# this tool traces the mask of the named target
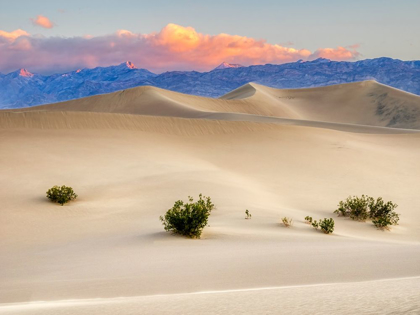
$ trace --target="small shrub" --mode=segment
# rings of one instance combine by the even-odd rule
[[[334,229],[334,221],[331,217],[330,219],[324,218],[324,219],[319,221],[319,226],[322,231],[327,234],[333,233]]]
[[[313,220],[311,223],[312,227],[313,227],[316,229],[320,228],[321,230],[322,231],[327,234],[333,233],[334,229],[334,221],[331,217],[330,219],[324,218],[323,220],[321,219],[317,221],[318,220]]]
[[[210,197],[203,196],[200,193],[198,202],[193,202],[193,198],[189,197],[189,202],[184,203],[184,202],[180,200],[176,201],[173,207],[166,212],[165,216],[160,216],[160,220],[161,220],[165,230],[192,238],[200,238],[202,231],[208,222],[208,219],[214,206]]]
[[[77,194],[75,193],[71,187],[68,187],[64,185],[62,186],[54,186],[47,191],[46,194],[47,198],[54,202],[60,203],[62,207],[65,203],[66,203],[77,198]]]
[[[289,227],[293,225],[293,220],[290,218],[285,217],[283,218],[282,219],[283,224],[287,227]]]
[[[397,225],[399,220],[399,215],[393,210],[398,206],[390,201],[386,202],[380,197],[375,201],[372,197],[372,202],[370,206],[370,215],[372,222],[377,228],[381,229],[385,229],[389,230],[391,225]]]
[[[333,212],[336,213],[340,216],[347,216],[354,220],[365,221],[369,216],[369,206],[372,202],[372,198],[364,195],[360,198],[355,196],[349,197],[344,201],[339,201],[338,209]]]
[[[309,216],[306,216],[305,219],[306,223],[311,224],[313,220],[313,218]]]
[[[248,209],[247,208],[245,212],[246,216],[245,219],[251,219],[252,216]]]

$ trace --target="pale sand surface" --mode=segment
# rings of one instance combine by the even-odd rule
[[[383,307],[382,313],[419,313],[419,281],[420,271],[420,202],[419,198],[420,152],[420,132],[405,129],[415,128],[417,117],[398,121],[400,129],[383,128],[396,116],[388,117],[388,123],[367,110],[356,117],[334,121],[334,115],[325,115],[316,122],[315,115],[301,114],[309,109],[304,100],[298,105],[300,118],[281,114],[269,115],[272,110],[252,99],[254,94],[266,92],[264,87],[251,94],[248,87],[244,88],[249,95],[244,99],[237,90],[234,101],[248,102],[247,108],[235,111],[230,109],[240,104],[163,92],[192,109],[190,114],[163,117],[157,100],[147,114],[124,98],[126,111],[105,110],[119,107],[106,100],[114,95],[103,95],[104,111],[100,113],[100,99],[95,101],[95,110],[88,111],[76,101],[67,102],[67,111],[63,111],[63,103],[29,109],[0,112],[0,313],[49,314],[226,313],[284,313],[308,314],[328,312],[350,314],[355,312],[373,314]],[[201,240],[191,240],[166,233],[158,219],[178,199],[200,193],[211,196],[216,206]],[[363,193],[392,200],[398,204],[397,212],[401,214],[400,224],[388,232],[378,231],[370,222],[362,223],[336,217],[333,212],[338,202],[350,195]],[[56,184],[71,185],[79,195],[78,200],[61,207],[47,201],[44,191]],[[306,214],[315,218],[334,217],[336,224],[334,235],[324,235],[303,222]],[[415,113],[420,106],[416,97],[401,91],[410,100],[397,105]],[[279,223],[282,216],[292,217],[295,222],[293,228],[285,228]],[[206,120],[191,114],[210,106]],[[361,90],[374,84],[374,89],[389,89],[371,82],[359,83]],[[250,209],[253,220],[244,220],[244,209]],[[187,294],[201,291],[216,291],[210,294]],[[142,97],[145,88],[140,88],[138,97]],[[282,91],[270,89],[275,96]],[[346,85],[336,89],[346,92]],[[276,108],[276,100],[269,105]],[[390,89],[389,94],[400,92]]]
[[[0,314],[37,314],[41,315],[80,314],[133,314],[216,314],[357,314],[418,314],[420,310],[420,278],[404,278],[400,279],[361,282],[297,286],[291,287],[279,287],[236,290],[198,292],[182,294],[111,298],[107,299],[93,299],[27,303],[6,305],[0,308]],[[337,296],[344,297],[337,301]]]

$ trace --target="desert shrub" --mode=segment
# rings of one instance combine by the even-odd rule
[[[293,225],[293,220],[291,218],[283,217],[282,220],[283,224],[287,227],[289,227]]]
[[[334,229],[334,221],[332,218],[326,219],[328,218],[324,218],[324,219],[319,221],[319,226],[322,231],[327,234],[333,233]]]
[[[375,201],[372,197],[372,201],[370,207],[370,215],[372,222],[377,228],[384,229],[389,229],[389,226],[393,225],[397,225],[399,220],[399,216],[394,210],[398,205],[390,201],[386,202],[380,197]]]
[[[377,227],[381,229],[389,229],[389,226],[398,224],[399,219],[399,215],[394,211],[397,206],[398,205],[390,201],[386,202],[380,197],[375,200],[374,198],[363,195],[360,197],[349,197],[344,201],[340,201],[338,209],[333,212],[336,213],[340,216],[348,216],[354,220],[364,221],[369,218],[372,219],[372,223]]]
[[[383,197],[379,197],[376,201],[372,198],[370,205],[370,218],[388,217],[389,216],[394,217],[394,220],[392,220],[393,224],[397,224],[397,223],[399,219],[398,215],[395,213],[395,209],[398,205],[390,201],[386,202],[381,198]],[[396,218],[396,223],[395,221]]]
[[[248,209],[247,208],[245,212],[246,216],[245,219],[251,219],[252,216]]]
[[[389,230],[389,226],[393,224],[392,223],[389,217],[380,217],[373,219],[372,222],[378,229],[385,229]]]
[[[187,198],[190,201],[185,203],[181,200],[176,201],[173,207],[166,212],[165,216],[160,216],[160,220],[161,220],[165,230],[192,238],[200,238],[202,231],[208,222],[208,219],[214,206],[210,197],[203,196],[200,193],[198,202],[194,202],[192,197]]]
[[[77,194],[75,193],[71,187],[68,187],[64,185],[62,186],[54,186],[47,191],[46,194],[47,198],[54,202],[56,202],[62,205],[62,206],[66,203],[77,198]]]
[[[305,220],[308,224],[311,224],[313,220],[313,218],[309,216],[307,216],[306,215]]]
[[[345,201],[339,201],[338,209],[333,212],[336,213],[340,216],[347,216],[354,220],[363,221],[369,218],[369,206],[372,202],[372,198],[364,195],[360,197],[354,196],[353,197],[349,196]]]
[[[312,220],[311,223],[312,227],[313,227],[316,229],[320,228],[321,230],[322,231],[327,234],[333,233],[334,229],[334,221],[331,217],[330,219],[324,218],[325,219],[316,220]],[[311,219],[313,218],[307,217]],[[308,220],[307,220],[308,222],[310,221]]]

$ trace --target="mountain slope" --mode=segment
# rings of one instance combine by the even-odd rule
[[[107,93],[139,85],[156,75],[145,69],[138,69],[130,62],[128,61],[117,66],[103,67],[99,67],[92,69],[81,69],[67,73],[48,76],[44,76],[36,74],[31,74],[24,68],[0,77],[0,108],[16,108],[79,98],[102,93]]]
[[[0,76],[0,108],[17,108],[69,100],[94,95],[112,92],[138,86],[145,86],[149,85],[183,93],[211,97],[219,97],[247,83],[252,82],[276,88],[298,88],[313,87],[369,80],[375,80],[381,83],[409,92],[420,95],[420,61],[404,61],[387,58],[372,59],[353,62],[338,62],[322,59],[306,62],[301,61],[278,65],[268,65],[241,67],[221,66],[225,68],[202,73],[194,71],[177,71],[167,72],[157,75],[143,69],[137,69],[129,61],[116,66],[77,70],[69,73],[46,76],[35,75],[22,80],[10,74]]]

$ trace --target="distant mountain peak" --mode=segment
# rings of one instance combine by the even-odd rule
[[[32,77],[35,75],[33,74],[27,70],[23,68],[21,69],[20,69],[17,71],[19,76],[24,77]]]
[[[123,63],[120,65],[126,67],[130,69],[135,69],[137,68],[131,61],[127,61]]]
[[[314,60],[308,62],[315,63],[327,63],[332,61],[330,59],[319,57],[321,58],[314,59],[316,60]]]
[[[220,65],[213,69],[214,70],[218,70],[232,68],[238,68],[243,67],[242,65],[238,64],[231,64],[226,62],[222,62]]]

